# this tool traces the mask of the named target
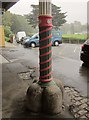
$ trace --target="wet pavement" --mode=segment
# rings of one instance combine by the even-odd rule
[[[68,98],[67,99],[70,101],[68,102],[67,103],[65,99],[64,102],[64,108],[66,105],[69,111],[73,116],[74,118],[79,119],[84,118],[85,119],[89,119],[89,113],[88,115],[89,111],[89,98],[85,97],[78,92],[80,91],[78,91],[74,88],[72,87],[66,86],[64,87],[65,93],[66,94]],[[24,80],[28,80],[31,78],[29,77],[33,78],[33,82],[36,82],[36,75],[34,75],[35,71],[35,70],[38,71],[35,69],[33,69],[29,72],[21,73],[20,72],[19,77]],[[32,75],[33,77],[31,77]],[[64,98],[66,99],[66,97]]]
[[[3,63],[2,65],[3,89],[3,113],[4,117],[8,118],[10,116],[14,116],[18,113],[17,117],[19,117],[18,115],[22,115],[24,112],[25,111],[23,105],[19,105],[22,104],[23,104],[25,93],[30,83],[31,85],[33,81],[37,79],[38,79],[39,73],[39,62],[38,55],[39,57],[38,48],[31,49],[31,48],[26,49],[24,48],[20,45],[13,47],[9,47],[3,48],[2,54],[4,58],[9,62],[7,63]],[[58,79],[62,81],[65,87],[65,93],[67,94],[69,101],[70,104],[66,103],[68,104],[67,109],[68,110],[64,110],[68,112],[64,117],[68,118],[68,116],[71,118],[89,118],[87,114],[89,111],[88,107],[89,103],[87,102],[86,102],[88,95],[89,68],[86,67],[81,64],[83,63],[79,60],[80,46],[82,45],[72,45],[64,44],[58,47],[53,47],[53,75],[54,79]],[[17,107],[20,111],[22,108],[22,111],[20,113],[19,111],[14,115],[11,115],[11,111],[14,111],[13,114],[17,111],[16,106],[13,106],[13,102],[16,102],[16,103],[18,107]],[[32,75],[32,71],[33,71],[35,70],[34,75]],[[25,116],[22,117],[26,117],[26,113],[25,112]],[[19,99],[20,100],[20,103],[18,103]],[[14,91],[16,91],[15,94],[14,93],[13,95]],[[12,110],[11,107],[15,109]],[[37,117],[38,115],[34,116]],[[30,116],[28,115],[27,115],[28,117]],[[30,81],[28,80],[31,79]],[[65,107],[66,109],[66,104]],[[29,75],[30,73],[30,77]],[[72,96],[71,94],[72,92]],[[19,98],[18,97],[19,94]],[[8,106],[7,104],[8,102]]]
[[[66,85],[73,87],[81,93],[81,95],[87,96],[87,90],[89,75],[89,70],[87,68],[83,67],[82,66],[81,61],[73,60],[66,58],[62,58],[60,57],[52,62],[54,63],[53,65],[53,69],[54,75],[53,73],[54,77],[57,77],[55,78],[59,79]]]
[[[53,74],[54,78],[60,79],[65,85],[69,85],[69,86],[73,87],[81,93],[81,95],[87,96],[87,88],[89,81],[88,83],[89,79],[89,70],[88,68],[83,66],[82,64],[83,64],[80,60],[79,56],[80,52],[80,49],[81,45],[71,44],[63,44],[58,47],[53,47]],[[23,45],[22,47],[21,45],[16,48],[9,50],[7,48],[7,52],[5,55],[5,50],[3,50],[3,56],[4,56],[11,62],[19,61],[24,65],[30,67],[37,67],[38,69],[39,65],[39,51],[38,47],[36,48],[30,49],[32,48],[23,48]]]

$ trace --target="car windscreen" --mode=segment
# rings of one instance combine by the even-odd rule
[[[89,38],[86,42],[89,46]]]

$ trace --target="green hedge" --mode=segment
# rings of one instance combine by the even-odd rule
[[[62,37],[63,42],[66,43],[72,43],[76,44],[77,42],[77,44],[84,43],[85,42],[87,38],[87,34],[63,34]]]
[[[87,34],[63,34],[62,37],[64,39],[70,39],[73,40],[71,39],[79,40],[77,39],[82,40],[83,40],[87,39]]]
[[[84,40],[81,39],[77,39],[69,38],[70,39],[66,38],[62,38],[63,42],[66,43],[79,44],[83,43],[87,40],[86,39],[82,39]]]

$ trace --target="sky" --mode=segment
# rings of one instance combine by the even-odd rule
[[[61,7],[61,12],[67,12],[67,18],[66,16],[67,23],[73,23],[75,21],[79,21],[83,24],[86,24],[87,22],[87,1],[89,0],[51,0],[53,4],[57,5],[57,6]],[[12,13],[13,13],[22,15],[30,13],[32,9],[31,6],[31,4],[39,4],[39,0],[21,0],[18,2],[8,10]]]

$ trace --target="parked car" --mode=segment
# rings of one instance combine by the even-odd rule
[[[25,31],[19,31],[16,35],[16,42],[19,43],[20,43],[23,38],[27,36],[26,35]]]
[[[34,47],[39,46],[39,34],[37,33],[35,34],[30,38],[26,40],[25,39],[24,46],[25,47]],[[52,35],[52,45],[58,46],[58,45],[62,43],[62,35],[58,32],[53,32]]]
[[[28,36],[24,37],[22,37],[21,41],[19,42],[23,45],[27,39],[30,39],[30,37]]]
[[[82,46],[80,55],[80,59],[86,64],[89,64],[89,39],[87,40],[86,40]]]

